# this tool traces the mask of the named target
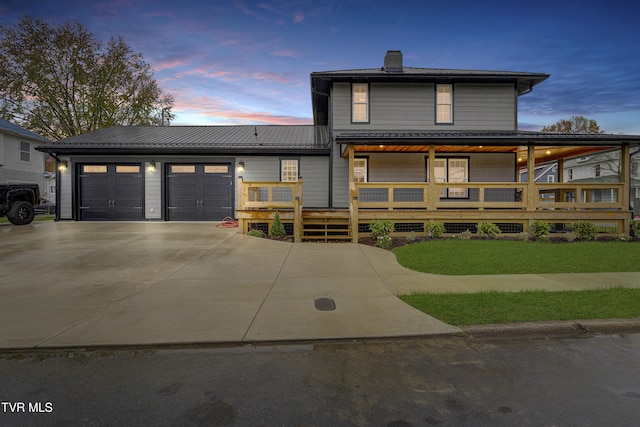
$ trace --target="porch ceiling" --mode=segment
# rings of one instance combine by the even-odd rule
[[[518,166],[526,166],[528,148],[525,146],[504,146],[439,145],[435,146],[436,153],[517,153]],[[575,157],[610,149],[612,147],[593,147],[571,146],[536,146],[534,150],[535,152],[536,163],[542,163],[567,158]],[[381,145],[358,145],[354,146],[354,152],[359,153],[385,152],[408,153],[428,153],[429,149],[429,145]],[[343,157],[348,157],[348,151],[344,150]]]

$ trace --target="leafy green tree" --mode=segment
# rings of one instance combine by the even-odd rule
[[[557,122],[556,123],[542,128],[542,132],[555,132],[560,133],[583,134],[600,134],[605,132],[600,128],[596,121],[592,119],[589,119],[583,116],[572,116],[568,119],[562,119]]]
[[[135,53],[122,37],[112,38],[105,45],[78,21],[69,22],[59,27],[42,20],[24,16],[16,24],[0,26],[0,116],[36,133],[54,140],[61,139],[115,125],[168,125],[174,116],[171,112],[173,97],[162,92],[155,81],[150,67],[139,53]]]

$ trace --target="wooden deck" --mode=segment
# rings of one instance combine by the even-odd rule
[[[577,221],[590,221],[608,234],[621,234],[628,230],[632,212],[624,207],[624,183],[595,184],[555,183],[544,184],[514,183],[354,183],[351,193],[351,207],[343,209],[303,209],[302,180],[296,183],[268,182],[244,182],[240,180],[238,187],[239,206],[237,213],[241,233],[245,233],[255,227],[268,233],[276,211],[296,242],[307,241],[349,240],[357,242],[359,237],[369,236],[368,225],[372,220],[391,220],[395,225],[395,233],[425,235],[427,222],[444,222],[448,234],[458,233],[467,229],[474,232],[478,224],[489,221],[497,224],[506,235],[526,232],[533,221],[547,221],[557,230],[565,229]],[[465,197],[444,199],[439,196],[446,190],[451,188]]]

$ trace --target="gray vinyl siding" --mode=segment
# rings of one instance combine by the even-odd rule
[[[515,89],[512,84],[454,84],[453,100],[454,108],[454,124],[435,124],[435,86],[429,83],[371,83],[369,87],[369,123],[351,123],[351,85],[347,83],[334,83],[331,102],[334,129],[354,129],[385,130],[392,129],[417,130],[516,130],[516,104]]]
[[[328,192],[329,172],[329,161],[328,157],[323,156],[321,157],[302,157],[300,160],[300,173],[302,177],[303,185],[303,198],[302,196],[303,207],[312,208],[324,208],[328,207],[329,196]]]
[[[156,167],[155,171],[150,171],[148,168],[148,163],[144,163],[145,175],[145,219],[161,219],[162,217],[162,168],[159,162],[156,162]]]
[[[513,85],[507,84],[454,84],[454,128],[461,130],[516,130],[516,120],[515,89]]]
[[[280,181],[280,158],[295,158],[299,159],[299,172],[302,177],[303,183],[303,194],[302,199],[304,207],[327,207],[329,197],[328,193],[329,161],[327,156],[242,156],[236,158],[236,168],[239,161],[243,161],[245,165],[245,170],[243,173],[237,172],[237,174],[243,176],[244,181],[259,181],[276,182]],[[236,190],[236,209],[238,199]]]
[[[338,145],[335,145],[333,151],[333,183],[332,194],[333,198],[332,203],[332,208],[349,208],[349,171],[348,169],[349,163],[347,158],[342,158],[341,155],[342,147]]]
[[[424,154],[394,153],[372,153],[364,157],[368,157],[368,182],[424,182],[426,177],[426,166]],[[359,155],[355,157],[363,157]]]

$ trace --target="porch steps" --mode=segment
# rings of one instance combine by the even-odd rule
[[[347,240],[351,240],[351,229],[350,220],[347,218],[339,218],[325,217],[323,218],[303,218],[302,231],[302,240],[315,241]]]

